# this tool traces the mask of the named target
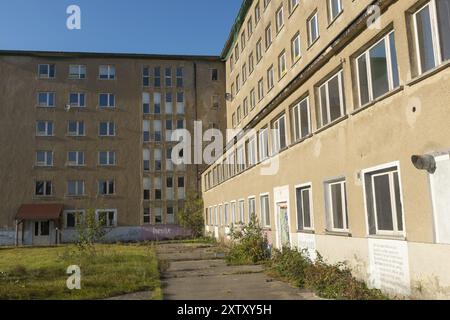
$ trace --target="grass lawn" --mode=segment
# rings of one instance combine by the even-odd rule
[[[35,299],[42,300],[46,299],[57,300],[101,299],[134,292],[151,291],[148,299],[161,299],[161,293],[159,276],[158,263],[154,250],[151,246],[125,245],[96,245],[94,253],[81,253],[75,246],[70,246],[47,248],[28,248],[0,249],[0,300],[26,300]],[[69,290],[65,284],[69,276],[65,273],[70,265],[78,265],[81,269],[81,290]]]

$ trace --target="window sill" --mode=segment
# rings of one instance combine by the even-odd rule
[[[328,30],[342,14],[343,14],[344,10],[341,10],[338,15],[337,15],[329,21],[329,23],[327,27]]]
[[[352,237],[352,234],[350,232],[346,231],[335,231],[325,230],[325,234],[331,236],[348,237]]]
[[[351,114],[352,116],[357,114],[362,111],[369,108],[374,105],[404,90],[404,86],[402,85],[400,86],[370,102],[358,108],[351,112]]]
[[[83,200],[88,198],[88,196],[86,195],[66,195],[64,196],[66,199],[79,200]]]
[[[368,235],[367,238],[370,239],[387,240],[392,240],[405,241],[407,240],[406,236],[400,235],[399,236],[393,235]]]
[[[31,198],[34,200],[44,200],[42,201],[46,200],[50,201],[52,200],[56,200],[56,197],[52,195],[48,196],[43,196],[35,195]]]
[[[407,86],[412,86],[420,82],[433,76],[441,71],[442,71],[450,67],[450,60],[428,71],[427,72],[417,76],[418,77],[414,78],[406,83]]]
[[[301,55],[295,58],[294,59],[292,63],[291,69],[295,68],[301,59],[302,57]]]
[[[314,134],[308,134],[308,135],[302,138],[297,141],[294,142],[289,146],[292,147],[296,145],[300,144],[306,140],[310,139],[313,135]]]
[[[315,44],[316,43],[319,41],[320,37],[319,35],[313,42],[308,45],[307,50],[310,50]]]
[[[291,16],[295,13],[296,10],[299,6],[299,4],[296,4],[293,8],[292,7],[288,16],[288,19],[292,17]]]
[[[349,118],[349,115],[344,115],[343,117],[339,118],[328,124],[315,131],[314,134],[318,134],[330,128],[343,121],[344,121]]]
[[[314,235],[316,234],[314,230],[297,230],[297,233],[303,234],[307,234]]]
[[[46,109],[50,110],[54,110],[57,108],[54,106],[41,106],[37,105],[36,108],[39,109],[44,109],[44,110]]]

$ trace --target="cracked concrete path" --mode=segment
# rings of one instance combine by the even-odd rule
[[[271,278],[265,274],[262,266],[230,266],[226,264],[224,251],[216,246],[204,244],[161,244],[156,247],[162,268],[162,285],[165,300],[312,300],[319,299],[313,293],[293,287],[283,282]]]

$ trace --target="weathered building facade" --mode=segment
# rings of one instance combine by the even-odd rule
[[[200,190],[199,173],[203,168],[197,165],[174,165],[171,160],[172,148],[177,143],[170,140],[172,132],[180,128],[192,132],[196,119],[205,125],[224,129],[226,124],[223,109],[225,105],[224,94],[225,77],[223,64],[218,57],[165,56],[149,55],[27,52],[0,52],[0,106],[1,111],[0,122],[0,176],[5,183],[0,196],[0,244],[47,245],[71,240],[76,229],[77,220],[90,210],[110,230],[108,237],[112,240],[143,240],[176,235],[183,231],[175,226],[177,213],[182,208],[187,192]]]
[[[330,263],[347,261],[356,276],[387,292],[405,296],[442,298],[450,296],[450,192],[450,115],[448,111],[450,76],[450,0],[404,0],[400,1],[342,0],[307,1],[255,0],[245,1],[223,54],[226,61],[227,111],[228,127],[238,130],[221,157],[201,175],[204,193],[206,229],[220,239],[226,239],[231,224],[247,223],[252,215],[257,215],[274,247],[290,246],[308,250],[313,260],[317,251]]]

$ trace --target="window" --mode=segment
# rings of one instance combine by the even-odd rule
[[[245,222],[245,201],[243,200],[239,200],[238,205],[238,222],[242,224],[243,223]]]
[[[154,87],[156,88],[160,88],[161,86],[161,68],[159,67],[155,67],[154,70]]]
[[[219,110],[220,104],[220,96],[216,95],[212,95],[212,108],[217,110],[218,108]]]
[[[248,39],[250,39],[252,34],[253,34],[253,21],[251,15],[249,19],[247,22],[247,35]]]
[[[157,92],[155,92],[153,97],[154,99],[154,108],[153,110],[154,114],[160,114],[161,112],[161,93]],[[167,100],[167,97],[166,98]]]
[[[99,136],[104,137],[110,137],[115,136],[115,123],[113,122],[100,122],[99,127]]]
[[[37,121],[36,124],[36,136],[43,137],[49,137],[54,135],[54,125],[52,121]]]
[[[263,128],[265,129],[260,130],[259,135],[259,157],[260,161],[264,161],[265,160],[269,157],[269,152],[268,154],[269,149],[268,134],[268,128]]]
[[[271,0],[264,0],[264,8],[268,8],[267,7],[269,4]]]
[[[99,79],[104,80],[114,80],[115,78],[115,72],[116,74],[115,66],[109,65],[103,65],[99,67]]]
[[[257,140],[256,136],[252,136],[247,143],[247,162],[249,167],[250,167],[257,164]]]
[[[366,208],[368,217],[369,229],[369,234],[372,235],[404,236],[403,215],[403,210],[399,171],[397,166],[366,171],[364,174],[364,182],[366,202]]]
[[[102,196],[110,196],[114,195],[116,191],[115,184],[114,180],[99,180],[98,185],[98,194]]]
[[[233,82],[231,85],[231,100],[234,100],[235,96],[235,86]]]
[[[327,80],[323,85],[319,87],[319,99],[320,111],[319,109],[320,117],[318,118],[319,126],[320,128],[344,116],[345,112],[345,107],[343,97],[342,71],[339,72]]]
[[[243,102],[243,106],[244,118],[248,116],[249,109],[248,104],[248,98],[246,97]]]
[[[286,57],[286,53],[283,49],[283,52],[279,55],[278,60],[278,76],[280,80],[287,72]]]
[[[41,107],[55,107],[55,93],[51,92],[41,92],[39,93],[38,94],[38,106]]]
[[[336,19],[343,10],[342,4],[342,0],[328,0],[328,4],[329,20],[331,22]]]
[[[74,137],[80,136],[84,136],[85,134],[85,126],[83,121],[69,121],[68,124],[68,135]]]
[[[249,222],[253,219],[251,218],[256,218],[256,202],[255,198],[249,198],[248,201],[248,216]]]
[[[117,210],[97,210],[97,221],[104,227],[115,227],[117,224]]]
[[[218,81],[219,76],[218,73],[218,69],[214,68],[215,69],[211,69],[211,80],[214,81]]]
[[[70,65],[69,68],[69,78],[72,79],[86,79],[86,66],[84,65]]]
[[[296,142],[307,137],[311,133],[310,118],[309,97],[306,97],[297,104],[292,107],[291,112],[292,130],[294,141]]]
[[[270,91],[274,86],[274,71],[273,64],[267,71],[267,83],[268,91]]]
[[[230,213],[230,206],[228,203],[224,205],[224,225],[227,226],[229,225],[230,219],[229,215]]]
[[[359,104],[362,106],[399,86],[399,80],[397,58],[395,44],[394,33],[393,31],[357,58],[356,64],[359,92]]]
[[[248,66],[249,75],[251,75],[253,73],[254,69],[254,61],[253,52],[251,52],[248,59],[249,68]]]
[[[255,108],[256,104],[256,98],[255,89],[253,88],[250,92],[250,109],[253,110]]]
[[[161,177],[155,177],[154,180],[154,184],[155,200],[161,200],[162,198],[162,182]]]
[[[144,67],[143,70],[143,86],[145,87],[149,87],[150,85],[150,69],[148,67]]]
[[[174,209],[173,207],[167,207],[166,211],[167,213],[167,221],[165,221],[169,224],[173,224],[175,222]]]
[[[172,114],[173,112],[173,96],[172,92],[167,92],[165,96],[165,108],[166,114]],[[160,114],[161,112],[160,108],[155,108],[155,114]]]
[[[450,28],[450,0],[432,0],[422,7],[413,14],[414,34],[418,68],[418,73],[422,74],[432,69],[450,59],[450,34],[448,31]]]
[[[260,102],[264,97],[264,85],[263,78],[261,78],[258,82],[258,98]]]
[[[172,120],[166,120],[166,133],[165,131],[166,141],[170,142],[171,140],[172,142],[172,138],[173,122]]]
[[[142,126],[143,135],[144,143],[149,142],[150,142],[150,121],[148,120],[144,120]]]
[[[246,37],[245,30],[244,30],[241,35],[241,51],[243,52],[245,48],[246,44]]]
[[[146,114],[150,114],[150,94],[148,93],[143,93],[142,98],[143,113]]]
[[[291,13],[295,10],[298,5],[300,0],[289,0],[289,12]]]
[[[154,170],[157,171],[161,171],[162,167],[162,153],[161,149],[157,148],[155,149],[154,150]]]
[[[177,119],[177,129],[184,129],[184,120],[179,119],[178,121]]]
[[[295,64],[295,63],[301,56],[301,40],[300,35],[298,32],[293,38],[291,41],[291,55],[292,63]]]
[[[266,50],[271,46],[272,42],[272,35],[271,24],[270,24],[266,27],[265,32],[265,44]]]
[[[236,114],[235,111],[232,115],[232,126],[234,129],[237,125],[237,121]]]
[[[269,195],[261,195],[260,199],[261,207],[261,217],[264,227],[269,228],[270,228],[271,224],[270,219],[270,212],[269,199]]]
[[[345,232],[349,230],[348,223],[346,184],[346,180],[337,180],[339,181],[327,182],[325,185],[326,194],[327,220],[327,225],[328,231],[332,231]]]
[[[151,179],[147,177],[144,177],[143,180],[143,199],[147,201],[150,200],[151,183]]]
[[[38,196],[51,196],[52,194],[52,182],[50,181],[36,181],[35,186],[35,195]]]
[[[143,216],[143,220],[144,224],[151,224],[151,209],[149,208],[144,208]]]
[[[184,93],[182,92],[177,92],[177,107],[176,105],[177,110],[176,111],[178,115],[183,115],[185,112],[185,106]]]
[[[37,151],[36,154],[36,166],[41,167],[52,167],[53,165],[53,152],[51,151]]]
[[[237,74],[236,79],[236,94],[239,93],[239,92],[241,88],[240,76],[241,75]]]
[[[77,108],[86,107],[85,100],[85,94],[83,93],[70,93],[69,98],[69,103],[72,108]]]
[[[155,213],[155,223],[157,224],[161,224],[162,222],[162,208],[158,207],[156,207],[155,209],[154,207]]]
[[[296,188],[297,223],[297,227],[298,231],[313,230],[313,226],[312,203],[312,189],[311,185],[307,185],[309,186],[304,186]]]
[[[99,153],[99,165],[102,166],[114,166],[116,162],[116,157],[115,152],[111,151],[102,151],[100,152]]]
[[[260,38],[257,43],[256,46],[256,55],[257,63],[261,61],[263,55],[262,48],[262,39]]]
[[[242,145],[238,147],[236,152],[237,158],[237,173],[239,173],[245,170],[245,165],[246,163],[245,158],[245,154],[244,145]]]
[[[254,10],[255,12],[254,17],[255,15],[255,25],[257,25],[261,18],[261,13],[259,0],[256,5]]]
[[[73,167],[80,166],[84,166],[85,164],[85,156],[84,152],[80,151],[69,151],[67,157],[67,166],[71,166]]]
[[[234,53],[235,61],[237,62],[239,59],[240,54],[239,47],[239,43],[237,43],[234,49]]]
[[[176,70],[176,82],[177,88],[182,88],[183,86],[183,79],[184,69],[182,67],[178,67]]]
[[[103,94],[99,94],[99,104],[100,108],[114,108],[115,106],[115,96],[114,94],[106,93],[101,93]]]
[[[242,113],[241,106],[238,106],[237,111],[237,118],[238,124],[241,122],[242,118]]]
[[[276,29],[277,33],[280,32],[284,25],[284,12],[283,5],[281,5],[281,6],[276,12]]]
[[[247,80],[247,66],[245,62],[242,67],[242,82],[244,85]]]
[[[144,171],[150,171],[150,150],[146,149],[144,149],[143,152],[143,167]]]
[[[81,224],[84,218],[85,212],[84,210],[69,210],[64,212],[64,221],[65,221],[64,225],[66,229],[71,229],[75,228]]]
[[[309,46],[311,46],[316,42],[319,37],[319,27],[318,18],[318,14],[316,11],[313,16],[309,18],[307,22],[308,26],[308,40]]]
[[[283,115],[273,122],[272,127],[273,137],[272,135],[273,141],[272,147],[273,154],[276,154],[281,150],[287,147],[286,134],[286,130],[285,115]]]
[[[68,181],[67,184],[67,196],[82,196],[84,195],[85,187],[85,182],[80,180],[75,180],[77,181]]]
[[[44,79],[51,79],[55,78],[55,72],[56,68],[54,64],[40,64],[38,67],[39,78]]]
[[[233,71],[234,67],[234,56],[232,53],[230,56],[229,62],[230,60],[230,70]]]

